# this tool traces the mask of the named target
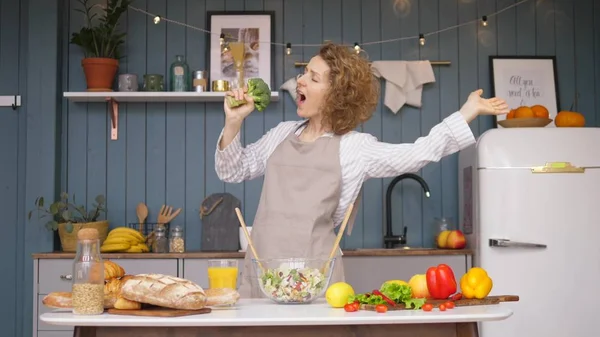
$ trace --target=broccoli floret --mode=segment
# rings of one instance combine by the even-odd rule
[[[263,79],[259,78],[252,78],[248,80],[247,87],[248,87],[247,94],[253,98],[256,109],[261,112],[264,111],[268,104],[270,103],[271,91],[269,87]],[[244,100],[237,100],[231,96],[227,96],[226,100],[229,107],[233,108],[248,103]]]

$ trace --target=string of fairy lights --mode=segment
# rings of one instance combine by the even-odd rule
[[[488,26],[488,19],[512,8],[522,5],[531,0],[521,0],[502,9],[495,12],[484,15],[477,19],[469,21],[438,30],[425,33],[419,33],[418,35],[395,38],[377,41],[356,42],[352,45],[341,44],[354,49],[357,54],[365,51],[361,46],[374,45],[409,40],[418,39],[419,44],[423,47],[426,43],[426,37],[462,27],[478,23],[484,27]],[[214,32],[171,19],[165,17],[130,5],[129,8],[134,11],[142,13],[153,18],[154,24],[158,24],[162,21],[175,24],[212,35],[218,35],[220,39],[220,45],[223,50],[227,50],[229,42],[239,42],[235,37],[219,33]],[[283,43],[279,42],[261,41],[257,43],[267,43],[276,46],[285,47],[285,52],[288,56],[292,54],[292,42]],[[299,44],[294,43],[294,47],[318,47],[322,44]]]

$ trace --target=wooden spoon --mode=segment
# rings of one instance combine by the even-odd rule
[[[351,214],[353,210],[354,204],[352,203],[348,208],[340,228],[339,230],[328,260],[324,268],[323,267],[323,271],[324,275],[327,272],[330,265],[331,260],[335,255],[336,252],[339,247],[339,244],[343,235]]]
[[[141,232],[143,236],[144,224],[146,217],[147,219],[148,214],[148,210],[147,206],[143,203],[140,202],[137,206],[136,208],[136,212],[138,220],[140,234]]]
[[[249,233],[242,215],[240,209],[236,207],[235,210],[237,216],[248,242],[248,244],[252,252],[256,259],[259,266],[263,272],[264,274],[265,270],[261,263],[258,261],[259,259],[253,244]]]

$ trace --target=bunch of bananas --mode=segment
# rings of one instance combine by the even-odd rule
[[[136,253],[149,252],[149,248],[146,244],[146,239],[139,231],[126,227],[117,227],[109,232],[107,238],[103,243],[101,247],[101,252],[104,253],[117,252]]]

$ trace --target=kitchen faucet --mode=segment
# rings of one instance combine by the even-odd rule
[[[397,183],[404,179],[411,179],[415,180],[420,183],[425,193],[425,195],[428,199],[430,197],[430,193],[429,188],[427,184],[423,178],[415,174],[411,173],[407,173],[396,177],[392,180],[388,186],[386,194],[386,233],[384,236],[384,242],[385,248],[393,248],[395,244],[406,244],[407,226],[404,226],[403,230],[403,234],[398,236],[393,235],[392,229],[391,208],[391,194],[393,189]]]

